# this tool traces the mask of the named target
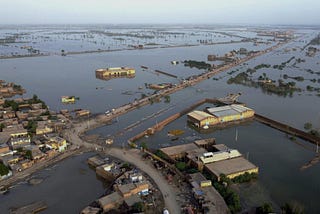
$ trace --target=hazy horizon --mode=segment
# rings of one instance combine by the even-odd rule
[[[250,0],[232,0],[226,1],[204,0],[192,1],[184,0],[164,0],[160,1],[156,0],[120,0],[116,1],[96,0],[70,0],[66,1],[60,0],[53,1],[45,0],[40,1],[24,0],[9,0],[11,1],[0,0],[2,4],[0,11],[0,24],[198,24],[219,24],[242,25],[319,25],[320,19],[318,12],[320,8],[320,2],[316,2],[309,0],[302,1],[294,0],[291,1],[287,0],[280,1],[272,0],[264,0],[260,1]]]

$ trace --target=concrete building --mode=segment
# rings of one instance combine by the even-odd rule
[[[52,136],[54,137],[50,137],[48,142],[46,142],[46,146],[50,148],[51,149],[57,150],[57,151],[61,152],[65,151],[65,150],[67,147],[67,143],[65,139],[57,136]]]
[[[233,121],[235,121],[252,117],[254,116],[254,111],[251,109],[241,105],[233,104],[231,105],[223,106],[221,107],[209,108],[208,107],[207,112],[212,115],[217,119],[219,123],[223,123]]]
[[[238,150],[230,149],[231,150],[224,151],[212,152],[208,152],[204,153],[200,156],[200,160],[205,164],[206,164],[219,161],[225,160],[242,156],[241,153],[238,152]]]
[[[113,193],[103,197],[99,199],[98,200],[99,205],[101,206],[104,212],[106,212],[112,209],[117,207],[123,203],[123,197],[117,192],[113,192]]]
[[[258,173],[258,167],[251,163],[249,161],[242,157],[238,157],[236,158],[231,159],[210,163],[205,165],[205,170],[210,174],[213,176],[218,180],[220,180],[220,175],[223,174],[227,177],[231,179],[243,174],[247,172],[248,173]]]
[[[128,76],[134,76],[135,74],[135,69],[126,67],[117,67],[113,68],[98,69],[94,72],[96,73],[96,78],[102,79],[106,79],[115,77]]]
[[[47,121],[39,121],[37,122],[36,135],[40,135],[50,133],[54,132],[53,131],[53,129],[52,129]]]
[[[95,168],[104,164],[105,164],[105,161],[100,157],[102,156],[96,155],[95,156],[88,158],[88,160],[87,161],[90,166]]]
[[[191,112],[187,114],[188,121],[195,125],[197,127],[211,126],[217,124],[219,122],[217,118],[207,113],[202,111],[196,111],[198,110]]]
[[[149,191],[149,184],[146,182],[140,182],[138,183],[130,183],[122,185],[115,185],[115,190],[117,190],[123,198],[127,198],[132,196],[133,195],[139,194],[146,195]]]
[[[193,143],[188,143],[190,144],[185,144],[174,146],[163,148],[159,149],[170,159],[173,160],[185,157],[187,154],[187,152],[197,149],[198,149],[198,147],[197,145]]]

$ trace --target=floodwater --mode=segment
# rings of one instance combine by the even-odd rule
[[[9,193],[5,195],[0,195],[0,213],[9,213],[9,208],[17,207],[39,201],[45,201],[48,206],[46,210],[40,213],[54,214],[55,213],[78,213],[85,207],[101,196],[104,192],[103,183],[97,179],[94,170],[90,169],[86,161],[91,156],[95,154],[91,153],[86,153],[78,156],[71,157],[39,172],[34,174],[31,178],[40,178],[45,180],[41,183],[33,186],[33,185],[26,183],[21,183],[11,188]]]
[[[171,61],[195,60],[206,61],[208,53],[221,55],[229,51],[243,47],[249,50],[258,50],[271,46],[266,44],[255,46],[249,42],[220,45],[203,45],[191,47],[168,48],[122,51],[94,54],[72,55],[64,57],[60,56],[55,56],[0,60],[1,79],[12,81],[22,85],[27,91],[25,97],[36,94],[48,104],[52,110],[85,108],[89,109],[94,113],[101,113],[139,98],[144,94],[149,94],[154,92],[145,88],[145,83],[157,83],[170,82],[174,84],[189,76],[199,74],[204,71],[186,67],[181,63],[175,66],[171,65]],[[300,167],[314,157],[315,146],[302,142],[312,149],[307,149],[290,141],[284,134],[256,122],[238,127],[239,138],[235,143],[235,127],[213,132],[209,134],[200,134],[186,126],[186,117],[182,117],[160,132],[145,140],[151,148],[157,148],[161,146],[189,142],[194,138],[198,137],[202,138],[215,137],[218,143],[223,143],[232,148],[236,148],[245,155],[249,154],[249,160],[260,167],[259,183],[267,190],[274,201],[281,206],[284,202],[296,201],[303,205],[308,213],[320,213],[320,207],[316,199],[320,192],[318,182],[320,178],[319,165],[314,166],[304,171],[300,171]],[[239,101],[244,102],[258,113],[302,129],[305,122],[312,122],[315,128],[320,128],[320,96],[305,90],[306,85],[320,87],[319,83],[312,83],[307,80],[297,83],[304,91],[285,97],[264,93],[259,89],[238,85],[229,85],[225,82],[230,78],[226,71],[214,78],[220,78],[219,82],[209,79],[171,95],[170,103],[161,102],[143,107],[118,118],[117,122],[110,126],[105,126],[89,132],[106,136],[115,135],[115,145],[126,145],[127,139],[186,107],[191,104],[203,98],[223,97],[230,93],[242,93]],[[28,200],[35,201],[42,197],[52,199],[52,206],[65,202],[60,197],[57,184],[61,187],[61,191],[71,185],[70,192],[86,192],[85,196],[79,195],[77,206],[73,206],[74,210],[79,210],[100,195],[103,191],[93,172],[83,175],[75,172],[73,183],[63,183],[62,178],[67,171],[61,171],[60,183],[51,180],[47,180],[38,186],[33,187],[22,185],[13,190],[8,196],[12,204],[18,198],[15,203],[6,207],[25,203],[26,194],[24,190],[30,188]],[[282,71],[271,69],[262,69],[258,71],[257,75],[264,73],[276,80],[284,74],[294,76],[303,75],[306,79],[319,78],[316,74],[310,74],[305,71],[309,68],[319,72],[319,54],[312,58],[305,56],[305,52],[300,50],[314,35],[314,31],[300,31],[309,34],[276,51],[257,58],[245,65],[241,65],[230,70],[240,69],[232,76],[262,63],[267,63],[272,65],[279,64],[293,57],[306,59],[305,63],[298,64],[299,68],[289,65]],[[120,66],[130,66],[136,69],[136,78],[129,79],[123,78],[106,81],[95,79],[95,69],[103,67],[117,67]],[[167,131],[176,128],[184,129],[186,133],[177,141],[172,142],[166,135]],[[75,105],[62,105],[59,98],[64,95],[73,95],[81,98]],[[80,177],[87,176],[93,178],[86,184],[97,185],[97,189],[93,190],[91,196],[82,188],[87,188],[82,182]],[[177,75],[178,79],[153,73],[155,69],[165,71]],[[134,128],[122,133],[125,128],[138,121],[143,121]],[[40,188],[44,183],[49,184],[39,193],[35,191],[31,194],[31,189]],[[140,69],[141,65],[149,66],[149,70]],[[298,49],[287,52],[283,50],[294,47]],[[62,169],[71,159],[60,164]],[[247,37],[252,37],[253,32],[249,32]],[[79,165],[75,163],[74,168],[79,169]],[[241,36],[246,36],[245,32],[241,31]],[[239,33],[237,30],[230,33]]]

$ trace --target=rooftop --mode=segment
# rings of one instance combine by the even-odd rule
[[[209,170],[217,176],[220,176],[220,174],[230,175],[238,172],[241,172],[252,169],[257,168],[257,166],[256,166],[244,158],[242,157],[238,157],[236,158],[215,162],[208,164],[205,165],[208,170]]]
[[[211,114],[217,117],[222,117],[230,115],[236,115],[240,113],[242,113],[248,111],[252,111],[252,109],[243,106],[241,105],[233,104],[231,105],[223,106],[219,107],[209,108],[206,110]]]
[[[122,199],[121,195],[117,192],[113,192],[113,193],[103,197],[99,199],[98,200],[99,203],[102,207],[108,204],[118,202],[119,200],[119,203],[121,199],[122,201]]]
[[[198,149],[198,147],[197,145],[193,143],[188,143],[190,144],[185,144],[181,145],[173,146],[160,149],[163,152],[167,155],[170,156],[176,155],[193,150]]]
[[[194,118],[199,121],[201,121],[207,118],[212,118],[213,116],[205,112],[196,110],[187,114],[189,115],[187,116]]]

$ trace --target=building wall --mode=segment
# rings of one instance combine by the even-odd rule
[[[258,167],[251,169],[235,173],[234,173],[227,175],[226,176],[231,179],[232,179],[238,176],[245,174],[246,172],[250,174],[251,173],[258,173]]]

